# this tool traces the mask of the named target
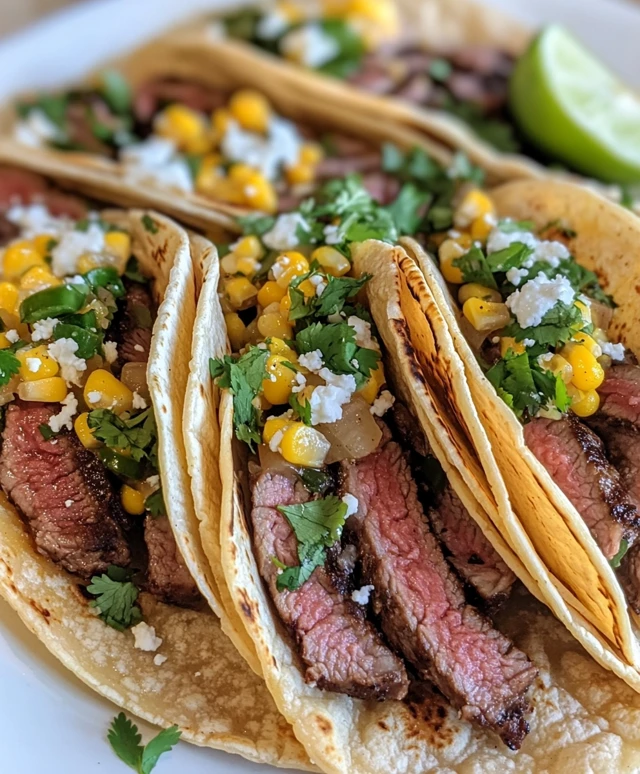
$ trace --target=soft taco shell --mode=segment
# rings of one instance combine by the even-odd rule
[[[75,578],[35,551],[34,544],[16,510],[2,494],[0,498],[0,593],[17,612],[25,624],[70,671],[99,693],[130,712],[160,726],[178,725],[186,741],[242,755],[252,760],[273,765],[311,769],[310,763],[285,720],[280,716],[262,681],[252,673],[212,613],[180,608],[160,603],[148,593],[139,596],[145,619],[163,640],[159,652],[168,659],[160,667],[154,664],[154,654],[135,649],[132,632],[119,632],[103,623],[90,608]],[[106,211],[105,216],[130,230],[134,252],[144,272],[154,278],[154,292],[161,302],[156,320],[148,370],[149,384],[158,424],[159,452],[168,513],[177,541],[204,597],[211,602],[210,579],[204,568],[197,529],[193,533],[193,507],[185,470],[183,443],[174,423],[180,420],[187,378],[191,332],[195,313],[196,275],[191,255],[202,256],[202,244],[164,216],[144,211]],[[148,232],[140,219],[147,213],[158,227],[156,233]]]
[[[216,416],[216,400],[208,401],[207,426],[220,425],[220,472],[222,486],[220,536],[222,564],[232,602],[254,645],[267,685],[277,705],[314,762],[331,774],[368,774],[381,771],[397,774],[431,770],[480,774],[508,772],[566,772],[568,760],[579,770],[632,771],[640,765],[640,750],[621,727],[613,728],[613,707],[599,701],[607,695],[630,722],[640,704],[640,696],[593,662],[571,635],[530,597],[516,595],[499,624],[529,655],[541,671],[533,693],[532,731],[518,754],[510,753],[491,734],[462,721],[440,695],[426,688],[425,696],[405,702],[365,702],[318,689],[304,682],[299,661],[291,639],[275,613],[259,575],[253,552],[246,511],[249,506],[245,454],[233,437],[233,407],[230,393],[223,391]],[[434,417],[434,426],[420,413],[418,417],[460,496],[493,543],[530,588],[543,597],[548,584],[543,567],[534,581],[485,512],[479,507],[476,495],[448,459],[455,454],[444,418]],[[419,368],[416,353],[404,326],[394,327],[404,336],[397,357],[385,361],[397,394],[415,404],[419,391],[413,381]],[[377,323],[381,330],[387,318],[387,297],[396,294],[395,303],[400,308],[397,281],[386,284],[384,313]],[[383,253],[379,266],[395,267]],[[213,331],[209,337],[212,352],[218,338]],[[593,633],[594,650],[602,646]],[[207,389],[216,391],[211,381]]]

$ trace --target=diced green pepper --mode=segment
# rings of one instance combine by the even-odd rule
[[[40,291],[24,299],[20,306],[20,317],[22,322],[32,324],[40,320],[48,318],[56,318],[66,314],[73,314],[79,311],[86,302],[86,294],[80,285],[61,285]]]

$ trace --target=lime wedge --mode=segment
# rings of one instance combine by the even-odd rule
[[[563,28],[552,24],[541,32],[516,64],[510,83],[510,105],[517,123],[533,143],[561,162],[584,174],[610,182],[626,184],[640,182],[640,97],[627,87]]]

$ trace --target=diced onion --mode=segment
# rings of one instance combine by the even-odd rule
[[[147,364],[140,362],[132,362],[124,365],[121,373],[120,380],[133,392],[137,392],[147,403],[151,402],[147,383]]]
[[[325,460],[325,465],[347,459],[356,459],[364,457],[373,452],[377,449],[382,437],[382,431],[370,411],[370,407],[363,399],[356,397],[349,403],[343,406],[343,417],[338,422],[318,424],[317,429],[331,442],[331,448]]]

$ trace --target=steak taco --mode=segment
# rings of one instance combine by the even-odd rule
[[[232,602],[254,644],[268,689],[312,760],[327,772],[405,772],[442,767],[481,771],[512,765],[562,772],[567,753],[578,765],[594,756],[605,769],[635,756],[619,737],[597,740],[586,728],[594,729],[595,696],[581,695],[579,721],[570,706],[577,700],[552,664],[575,659],[576,673],[612,685],[633,706],[634,692],[605,673],[522,587],[549,603],[552,584],[540,561],[532,575],[504,536],[492,488],[469,441],[450,421],[424,379],[405,315],[400,273],[388,252],[399,237],[393,217],[352,180],[334,181],[298,209],[275,218],[243,219],[245,234],[222,259],[220,287],[217,269],[204,284],[197,311],[187,406],[205,402],[196,422],[185,413],[185,442],[189,454],[205,458],[208,448],[218,447],[221,496],[209,489],[200,518],[220,540],[221,561]],[[249,245],[258,250],[262,267],[249,273],[256,292],[244,301],[227,327],[232,353],[225,353],[219,332],[239,261]],[[574,723],[580,743],[558,749],[551,740],[562,725]],[[273,248],[269,238],[286,223],[291,237],[287,247]],[[464,377],[452,351],[448,376],[453,383]],[[559,616],[571,628],[571,613],[560,597]],[[197,425],[218,428],[220,434],[193,433]],[[381,240],[353,249],[353,238]]]
[[[0,320],[0,390],[3,416],[0,457],[0,593],[46,646],[74,674],[111,701],[160,726],[178,725],[185,739],[276,765],[310,768],[309,761],[260,680],[246,664],[206,603],[220,613],[215,585],[201,546],[184,463],[184,449],[179,428],[186,384],[198,275],[210,259],[211,247],[159,213],[140,210],[95,210],[84,200],[21,168],[0,168]]]

